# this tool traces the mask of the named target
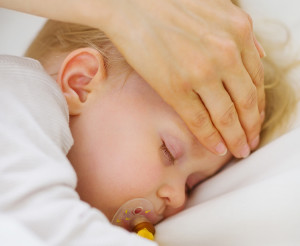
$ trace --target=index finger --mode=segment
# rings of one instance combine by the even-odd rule
[[[264,79],[264,68],[262,62],[260,58],[264,57],[265,55],[266,54],[259,50],[257,46],[259,45],[260,46],[255,37],[256,36],[252,36],[254,41],[249,43],[247,48],[246,48],[241,52],[241,56],[244,66],[252,80],[257,89],[258,97],[258,105],[260,114],[264,109],[265,107]]]
[[[201,99],[196,92],[192,91],[190,94],[180,100],[179,101],[177,97],[176,103],[172,105],[176,111],[185,122],[190,130],[194,134],[201,144],[214,154],[221,156],[225,155],[227,152],[227,148],[223,139],[221,135],[213,124],[209,113],[206,108]]]
[[[245,48],[241,53],[242,63],[243,61],[244,66],[250,77],[253,83],[256,88],[257,101],[257,105],[259,114],[259,116],[256,120],[256,125],[262,126],[261,125],[261,117],[264,113],[265,107],[265,102],[264,79],[264,69],[260,58],[260,54],[258,51],[254,42],[252,42],[248,45],[249,47],[250,48]],[[246,127],[245,131],[249,141],[250,144],[254,139],[256,137],[250,129]],[[254,149],[254,147],[251,148]]]

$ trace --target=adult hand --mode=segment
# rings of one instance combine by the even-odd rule
[[[262,118],[264,113],[265,102],[263,76],[264,78],[263,67],[259,57],[264,56],[264,52],[256,40],[252,31],[252,22],[249,16],[229,0],[162,0],[122,0],[110,1],[111,6],[107,9],[113,10],[106,16],[107,24],[99,27],[105,31],[134,69],[173,107],[186,123],[198,140],[212,152],[221,155],[226,152],[225,144],[235,157],[246,157],[258,144]]]
[[[221,155],[226,152],[226,145],[235,157],[245,157],[249,154],[250,150],[255,148],[259,141],[259,134],[264,111],[265,102],[263,78],[263,69],[260,59],[264,52],[253,36],[251,18],[229,0],[95,0],[29,0],[25,1],[9,0],[0,0],[0,6],[9,8],[58,20],[89,25],[103,30],[111,39],[130,64],[178,113],[201,143],[214,153]]]

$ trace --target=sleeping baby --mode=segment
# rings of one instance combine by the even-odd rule
[[[151,236],[154,232],[153,225],[183,209],[189,193],[193,188],[220,170],[233,157],[229,152],[223,156],[216,156],[199,143],[178,115],[129,65],[106,36],[97,29],[79,25],[52,21],[48,21],[25,54],[39,61],[41,65],[32,59],[8,57],[1,57],[1,81],[2,91],[1,102],[4,118],[1,123],[1,135],[6,142],[1,142],[1,146],[6,152],[5,159],[7,164],[1,167],[3,176],[0,181],[4,190],[0,199],[1,210],[13,216],[44,240],[52,244],[61,244],[73,242],[94,245],[100,237],[104,245],[114,245],[119,241],[126,245],[127,233],[118,227],[109,226],[108,221],[132,231],[139,224],[144,223]],[[265,121],[261,138],[262,143],[277,131],[278,125],[288,120],[289,112],[278,109],[279,115],[273,112],[267,102]],[[267,99],[271,92],[280,107],[292,107],[295,103],[293,90],[285,83],[278,83],[277,86],[266,88]],[[132,234],[132,241],[128,241],[128,245],[152,245],[152,243]],[[276,97],[283,92],[291,99],[287,103],[283,97]],[[110,230],[115,230],[117,237],[112,237]],[[281,118],[281,122],[272,120],[274,116]],[[272,77],[265,84],[273,82]]]

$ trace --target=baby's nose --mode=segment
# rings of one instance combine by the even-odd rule
[[[161,187],[158,192],[159,197],[161,197],[165,202],[167,206],[175,209],[183,207],[185,205],[186,199],[185,186],[183,185],[168,185],[166,184]]]

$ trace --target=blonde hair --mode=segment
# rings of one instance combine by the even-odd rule
[[[92,47],[96,49],[103,55],[106,67],[109,69],[117,67],[116,71],[121,68],[132,69],[125,60],[112,43],[103,32],[97,29],[85,26],[49,20],[42,29],[30,46],[24,55],[39,60],[43,65],[54,52],[70,52],[78,48],[87,47]],[[288,72],[288,66],[284,67],[280,67],[268,58],[264,59],[265,71],[266,114],[261,133],[261,144],[268,142],[279,132],[284,132],[295,109],[297,101],[295,91],[286,80],[286,76]]]
[[[48,20],[30,45],[25,53],[25,56],[33,58],[40,61],[43,65],[47,63],[48,59],[54,55],[52,54],[69,53],[79,48],[91,47],[99,51],[102,56],[103,56],[105,65],[108,70],[114,69],[114,72],[119,71],[123,68],[126,68],[131,71],[132,69],[107,36],[101,31],[97,29],[86,26],[75,24],[56,21],[52,20]]]
[[[264,79],[265,87],[266,102],[265,113],[266,114],[264,123],[263,124],[261,132],[261,145],[265,144],[271,140],[275,137],[280,135],[284,133],[288,128],[295,115],[297,103],[298,99],[295,90],[292,86],[287,80],[287,76],[290,70],[294,66],[289,65],[282,67],[276,64],[269,58],[265,58],[263,62],[264,63],[265,75]]]

